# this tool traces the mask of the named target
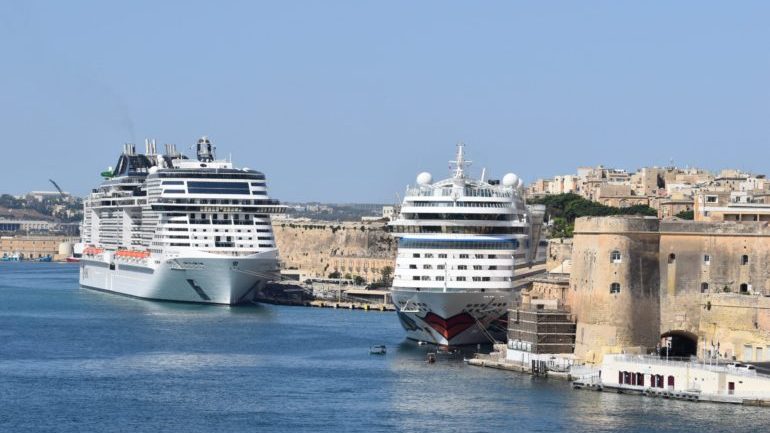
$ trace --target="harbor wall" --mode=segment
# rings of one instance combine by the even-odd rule
[[[315,278],[323,278],[337,270],[343,277],[349,273],[351,277],[360,276],[370,283],[380,279],[382,270],[386,265],[395,268],[396,242],[387,231],[384,223],[300,221],[284,220],[275,220],[272,225],[277,247],[278,247],[283,269],[300,270],[304,276]]]
[[[34,260],[50,256],[53,260],[58,261],[66,260],[71,249],[61,244],[71,245],[77,242],[77,238],[57,235],[53,236],[45,235],[30,235],[28,236],[4,236],[0,237],[0,257],[5,256],[11,256],[18,253],[22,260]]]

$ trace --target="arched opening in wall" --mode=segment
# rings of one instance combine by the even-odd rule
[[[689,358],[690,356],[697,355],[698,336],[687,331],[677,330],[667,332],[661,335],[660,348],[661,346],[660,355],[664,359],[667,355],[667,342],[669,338],[671,339],[670,348],[668,348],[668,357],[681,358]]]
[[[747,283],[743,283],[739,285],[740,293],[747,293],[748,291],[748,285]]]
[[[676,259],[676,255],[674,253],[670,253],[668,257],[668,264],[674,264]]]

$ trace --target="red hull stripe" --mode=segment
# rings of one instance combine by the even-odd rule
[[[465,312],[458,314],[447,319],[445,319],[429,311],[423,320],[446,339],[450,340],[472,326],[476,323],[475,319],[469,314]]]

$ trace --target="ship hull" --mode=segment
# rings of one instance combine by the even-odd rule
[[[508,291],[498,291],[430,292],[393,288],[392,297],[401,325],[406,331],[407,338],[436,344],[442,346],[456,346],[491,343],[490,326],[497,320],[504,316],[512,300],[512,293]]]
[[[158,264],[154,267],[130,263],[116,263],[111,267],[109,262],[96,259],[80,259],[80,287],[92,289],[152,300],[232,305],[249,302],[253,299],[255,293],[271,280],[278,277],[277,254],[273,251],[243,257],[193,256],[175,258]]]

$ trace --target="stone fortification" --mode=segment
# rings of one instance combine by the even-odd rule
[[[394,267],[396,251],[396,244],[382,223],[335,222],[303,221],[278,221],[273,222],[273,227],[276,243],[279,250],[283,268],[301,270],[307,277],[325,277],[337,270],[341,275],[360,276],[371,282],[379,279],[382,268],[386,266]]]
[[[602,353],[616,353],[622,350],[643,352],[655,347],[659,339],[659,297],[658,252],[659,248],[658,219],[646,217],[588,217],[576,219],[569,292],[567,302],[578,322],[575,353],[586,361],[599,363]]]
[[[670,338],[672,346],[671,351],[675,356],[709,356],[715,352],[722,358],[751,362],[770,361],[770,224],[762,222],[747,223],[680,221],[658,221],[654,218],[634,217],[591,217],[576,221],[570,281],[565,303],[570,306],[578,322],[575,354],[587,361],[599,362],[603,354],[624,352],[650,352]]]
[[[556,238],[554,239],[549,239],[548,242],[546,262],[546,269],[550,271],[550,270],[562,265],[565,260],[570,260],[572,255],[572,239],[568,238]]]
[[[770,325],[768,318],[770,301],[770,224],[762,222],[695,222],[674,221],[661,223],[660,279],[661,283],[661,335],[679,335],[697,343],[697,351],[699,355],[712,349],[711,344],[719,344],[720,355],[746,361],[770,361]]]

